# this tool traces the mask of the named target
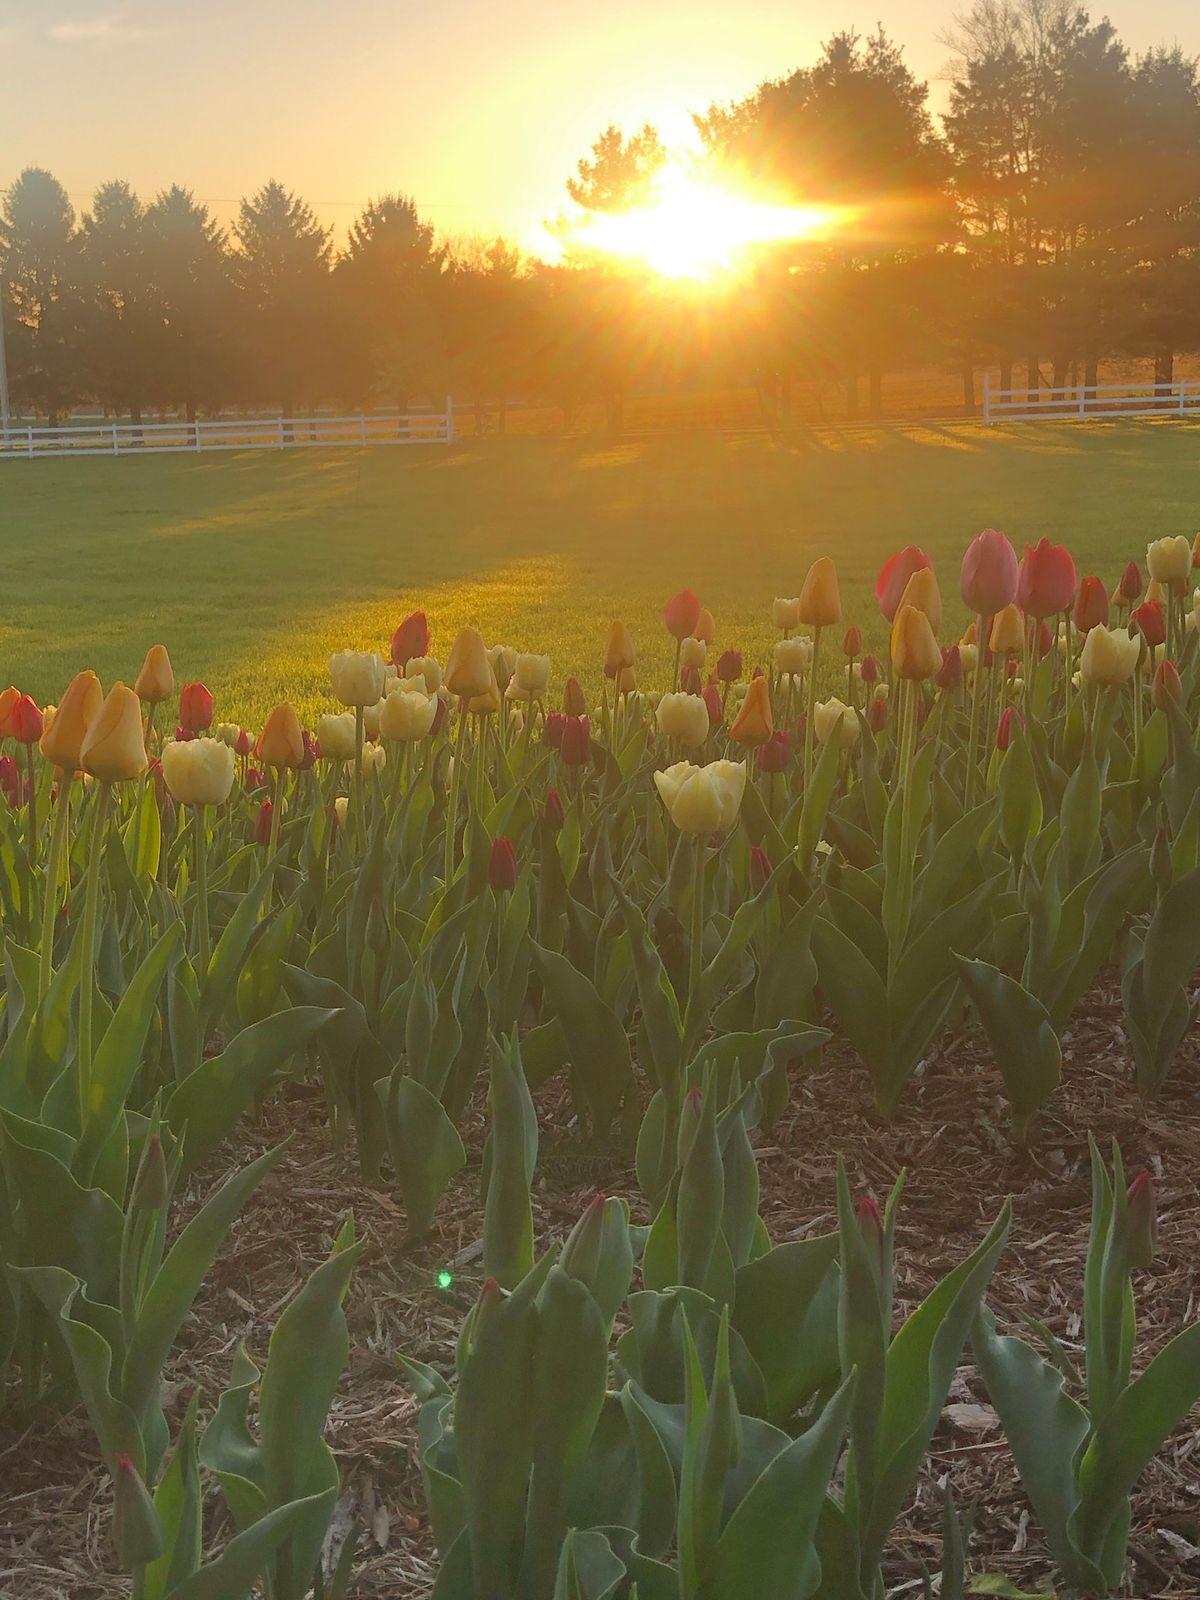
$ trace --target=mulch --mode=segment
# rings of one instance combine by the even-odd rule
[[[1014,1228],[988,1297],[1002,1327],[1036,1315],[1072,1352],[1081,1351],[1081,1287],[1090,1202],[1087,1132],[1119,1140],[1130,1176],[1144,1166],[1154,1174],[1160,1205],[1160,1253],[1138,1280],[1138,1366],[1200,1312],[1200,1036],[1189,1040],[1162,1101],[1148,1108],[1135,1096],[1116,990],[1103,987],[1092,993],[1064,1042],[1064,1085],[1041,1115],[1026,1151],[1010,1146],[1001,1089],[982,1038],[968,1031],[924,1062],[890,1123],[874,1115],[864,1075],[847,1047],[831,1043],[816,1074],[796,1077],[789,1110],[760,1140],[763,1212],[775,1241],[831,1228],[836,1157],[844,1155],[855,1191],[872,1190],[882,1201],[902,1166],[908,1174],[897,1225],[897,1313],[903,1315],[980,1240],[1007,1194],[1014,1198]],[[292,1133],[291,1149],[249,1203],[188,1317],[167,1371],[163,1396],[175,1422],[198,1385],[206,1415],[225,1385],[239,1341],[260,1359],[277,1313],[327,1249],[347,1209],[372,1242],[354,1277],[348,1309],[352,1340],[350,1364],[331,1413],[328,1436],[341,1464],[345,1493],[334,1531],[358,1524],[359,1549],[351,1595],[363,1600],[406,1600],[429,1594],[436,1568],[415,1453],[415,1404],[394,1360],[396,1350],[444,1365],[451,1361],[456,1330],[478,1287],[480,1113],[466,1131],[471,1162],[443,1203],[436,1235],[416,1249],[406,1249],[404,1211],[394,1199],[359,1182],[352,1153],[330,1150],[320,1101],[302,1097],[274,1101],[259,1124],[242,1128],[181,1205],[185,1214],[231,1167]],[[7,1600],[104,1600],[129,1593],[109,1546],[110,1487],[86,1418],[80,1413],[0,1423],[0,1594]],[[893,1532],[887,1571],[891,1595],[920,1595],[919,1563],[940,1564],[942,1482],[949,1480],[958,1506],[975,1503],[970,1559],[973,1572],[1001,1572],[1024,1591],[1047,1591],[1054,1579],[1040,1530],[1022,1494],[996,1420],[968,1363],[960,1369],[909,1507]],[[1145,1472],[1135,1497],[1130,1559],[1123,1596],[1200,1598],[1200,1411],[1195,1411]],[[552,1085],[539,1096],[543,1128],[534,1217],[542,1241],[565,1233],[596,1189],[636,1196],[635,1176],[620,1163],[573,1147],[563,1093]],[[217,1494],[209,1499],[206,1536],[218,1545],[230,1533]]]

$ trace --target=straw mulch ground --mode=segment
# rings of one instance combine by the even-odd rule
[[[791,1107],[762,1143],[763,1209],[775,1240],[831,1228],[835,1156],[845,1154],[855,1186],[884,1196],[902,1165],[909,1169],[897,1234],[898,1308],[903,1313],[982,1236],[1006,1193],[1015,1197],[1014,1229],[990,1296],[1002,1325],[1034,1313],[1072,1350],[1080,1345],[1079,1305],[1089,1206],[1087,1133],[1119,1138],[1130,1173],[1145,1165],[1154,1173],[1160,1194],[1161,1253],[1139,1282],[1140,1362],[1200,1311],[1200,1041],[1190,1044],[1165,1101],[1147,1111],[1132,1093],[1117,995],[1096,992],[1066,1042],[1065,1083],[1022,1155],[1005,1138],[1003,1105],[980,1038],[969,1035],[926,1064],[890,1125],[874,1118],[862,1075],[840,1045],[828,1048],[820,1074],[796,1079]],[[167,1401],[177,1416],[198,1384],[209,1407],[225,1382],[239,1340],[261,1357],[271,1325],[289,1296],[320,1258],[348,1207],[373,1241],[351,1288],[352,1357],[329,1426],[347,1493],[338,1526],[356,1518],[361,1530],[353,1594],[360,1600],[403,1600],[428,1594],[436,1568],[414,1454],[414,1404],[393,1360],[397,1349],[437,1362],[448,1362],[457,1325],[478,1284],[478,1166],[483,1124],[469,1130],[472,1163],[444,1204],[438,1236],[412,1254],[405,1251],[403,1212],[392,1199],[357,1183],[352,1159],[329,1151],[319,1102],[301,1097],[278,1103],[205,1173],[204,1192],[227,1168],[292,1131],[291,1151],[252,1200],[194,1309],[168,1371]],[[7,1600],[102,1600],[128,1592],[114,1568],[108,1541],[110,1488],[85,1418],[79,1413],[0,1432],[0,1594]],[[948,1476],[958,1504],[976,1501],[972,1569],[1004,1573],[1024,1590],[1048,1590],[1053,1579],[1040,1531],[1030,1516],[986,1397],[966,1364],[959,1373],[914,1499],[892,1541],[888,1587],[893,1594],[919,1594],[918,1563],[940,1561],[940,1478]],[[1146,1473],[1136,1497],[1126,1596],[1200,1598],[1200,1414],[1196,1411]],[[565,1124],[565,1105],[547,1102],[535,1208],[543,1240],[566,1231],[595,1189],[634,1194],[633,1174],[614,1162],[578,1156],[552,1126]],[[208,1531],[215,1542],[227,1533],[214,1495]],[[448,1265],[456,1276],[449,1292],[436,1287],[436,1273]]]

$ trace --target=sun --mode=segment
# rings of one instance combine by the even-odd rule
[[[704,280],[720,272],[735,269],[753,246],[803,237],[829,226],[833,218],[828,208],[772,205],[693,177],[675,165],[669,167],[657,178],[652,203],[623,212],[586,214],[569,233],[569,242],[576,247],[638,260],[648,269],[667,278]]]

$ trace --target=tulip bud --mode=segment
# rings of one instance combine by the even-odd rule
[[[1179,588],[1186,583],[1192,569],[1192,544],[1182,534],[1163,538],[1149,543],[1147,550],[1147,564],[1151,578],[1168,588]]]
[[[567,714],[563,712],[550,711],[546,714],[543,725],[542,735],[543,743],[549,747],[557,749],[561,747],[563,733],[568,719]]]
[[[997,655],[1007,655],[1021,653],[1025,639],[1024,620],[1017,606],[1011,602],[993,615],[988,640],[990,650]]]
[[[857,718],[848,706],[837,697],[831,697],[828,701],[815,703],[813,710],[814,735],[822,745],[835,737],[840,747],[846,749],[853,748],[859,739],[861,729]]]
[[[273,805],[271,799],[264,799],[259,806],[255,819],[254,840],[257,845],[266,846],[270,843],[272,828]]]
[[[843,639],[842,650],[844,655],[850,659],[855,659],[862,651],[862,635],[861,628],[856,624],[852,624],[846,631]]]
[[[134,1209],[159,1210],[166,1204],[168,1197],[168,1182],[166,1164],[160,1137],[153,1133],[148,1139],[142,1153],[130,1198],[130,1204]]]
[[[112,1537],[119,1561],[126,1570],[135,1571],[158,1559],[164,1548],[162,1527],[148,1490],[132,1459],[124,1453],[117,1455],[115,1462]]]
[[[1177,667],[1172,660],[1164,658],[1156,665],[1151,691],[1152,701],[1155,708],[1165,711],[1168,703],[1182,704],[1183,696],[1182,682]]]
[[[76,675],[62,696],[52,725],[44,730],[39,747],[43,758],[60,769],[72,772],[79,766],[81,749],[88,727],[99,711],[104,698],[101,686],[94,672],[85,670]]]
[[[880,666],[878,660],[874,654],[866,654],[860,664],[860,676],[863,683],[869,685],[876,683],[880,677]]]
[[[625,1299],[633,1272],[633,1254],[628,1222],[628,1208],[622,1199],[597,1194],[565,1241],[558,1264],[568,1276],[586,1285],[596,1302],[607,1325],[610,1329]]]
[[[1131,559],[1123,570],[1118,587],[1118,593],[1127,605],[1131,606],[1142,594],[1144,585],[1142,576],[1137,563]]]
[[[467,701],[485,694],[495,685],[495,675],[481,636],[474,628],[463,627],[455,637],[445,669],[445,683],[452,694]]]
[[[17,742],[28,746],[38,742],[41,738],[44,730],[43,713],[29,694],[22,694],[10,713],[9,724],[11,735]]]
[[[1130,621],[1136,625],[1150,647],[1156,648],[1165,642],[1166,634],[1165,618],[1161,606],[1154,601],[1146,601],[1132,611]]]
[[[1074,604],[1073,619],[1076,630],[1081,634],[1085,634],[1094,626],[1100,625],[1107,626],[1110,614],[1110,605],[1108,595],[1101,580],[1093,576],[1087,576],[1081,580]]]
[[[268,766],[298,768],[306,756],[302,732],[294,707],[285,701],[272,710],[255,746],[255,755]]]
[[[544,804],[544,818],[548,825],[556,830],[562,827],[565,817],[563,805],[558,789],[551,786],[547,791]]]
[[[703,1098],[701,1090],[697,1087],[692,1087],[686,1093],[681,1107],[677,1135],[677,1163],[681,1168],[685,1163],[690,1152],[703,1115]]]
[[[914,572],[933,566],[929,556],[917,546],[910,544],[891,556],[881,570],[875,586],[876,597],[880,610],[889,624],[893,623],[906,587]]]
[[[1023,730],[1024,724],[1022,717],[1016,707],[1009,705],[1003,711],[999,720],[996,738],[996,748],[1003,753],[1008,750],[1011,739],[1014,722],[1018,728]]]
[[[656,711],[656,720],[659,731],[665,736],[675,738],[688,748],[699,748],[706,742],[710,729],[709,710],[705,698],[690,693],[665,694],[660,698]]]
[[[335,829],[344,829],[348,821],[350,801],[348,796],[337,796],[334,800],[332,810],[332,818]]]
[[[414,657],[425,657],[428,653],[430,634],[425,612],[418,610],[408,615],[398,626],[392,636],[390,647],[391,659],[398,669],[403,671]]]
[[[259,789],[266,787],[267,781],[265,773],[259,768],[251,765],[247,770],[245,781],[245,790],[249,794]]]
[[[773,868],[769,857],[763,847],[757,845],[752,847],[750,861],[750,876],[752,892],[757,895],[770,879]]]
[[[765,742],[757,747],[756,756],[757,769],[761,772],[770,773],[786,771],[790,757],[790,742],[788,734],[782,730],[775,730]]]
[[[898,611],[909,604],[926,615],[935,634],[940,628],[943,618],[943,609],[939,587],[932,566],[917,569],[910,577],[902,595]]]
[[[699,670],[696,666],[684,666],[680,674],[680,688],[684,695],[692,697],[699,697],[701,689],[701,682]]]
[[[587,699],[578,678],[572,675],[567,677],[564,685],[563,700],[563,712],[568,715],[581,716],[587,713]]]
[[[856,1218],[861,1232],[870,1252],[873,1267],[877,1266],[881,1276],[886,1266],[886,1237],[880,1208],[874,1196],[868,1195],[859,1200],[856,1209]]]
[[[710,683],[704,688],[702,697],[708,712],[709,722],[712,727],[718,727],[721,723],[723,715],[720,690],[714,684]]]
[[[613,621],[610,626],[606,642],[603,660],[603,669],[606,677],[615,678],[624,668],[633,666],[635,658],[633,642],[628,630],[621,621]]]
[[[80,765],[93,776],[108,783],[137,777],[147,768],[147,760],[143,738],[141,705],[133,691],[121,682],[116,682],[88,727],[80,748]]]
[[[664,624],[669,634],[679,641],[689,636],[694,636],[702,609],[699,599],[694,593],[686,589],[673,596],[667,603],[663,611]]]
[[[1138,637],[1129,635],[1123,628],[1110,629],[1098,626],[1091,629],[1086,637],[1080,657],[1080,674],[1084,682],[1110,686],[1125,682],[1136,670],[1141,652],[1141,642]]]
[[[940,688],[948,689],[957,687],[962,682],[963,670],[960,646],[956,645],[942,649],[942,667],[935,676],[935,682]]]
[[[891,637],[891,651],[893,671],[899,678],[917,681],[934,675],[941,669],[941,651],[926,614],[906,604],[900,610],[893,625]]]
[[[10,720],[12,711],[21,698],[21,693],[16,687],[11,685],[0,693],[0,738],[11,736]]]
[[[1018,569],[1015,551],[1003,533],[993,529],[986,529],[974,539],[964,555],[960,573],[960,590],[963,601],[975,615],[992,616],[1001,611],[1013,601],[1018,585]]]
[[[180,725],[194,734],[206,732],[213,720],[214,708],[213,696],[203,683],[196,682],[184,685],[180,695]]]
[[[752,681],[729,731],[730,740],[747,745],[763,745],[770,739],[774,728],[768,683],[765,677],[756,677]]]
[[[517,879],[517,862],[514,848],[508,837],[500,836],[493,841],[489,860],[488,877],[490,887],[496,891],[515,889]]]
[[[583,715],[573,717],[564,717],[559,747],[561,760],[568,766],[583,766],[591,760],[589,718]]]
[[[174,679],[172,666],[165,646],[157,644],[150,647],[134,685],[135,692],[141,701],[153,705],[162,703],[170,699],[174,692]]]
[[[877,734],[883,730],[886,725],[888,708],[886,699],[876,698],[870,702],[867,713],[867,721],[872,732]]]
[[[234,753],[223,741],[205,737],[197,737],[190,741],[169,743],[163,747],[160,765],[163,778],[174,800],[181,805],[202,806],[222,804],[228,797],[234,780]]]
[[[728,649],[722,653],[717,662],[716,675],[719,682],[728,684],[736,681],[741,677],[743,669],[743,658],[740,650]]]
[[[830,557],[820,557],[812,564],[803,583],[799,599],[799,616],[802,623],[817,627],[834,625],[841,620],[842,612],[836,566]]]
[[[1151,1175],[1143,1170],[1134,1179],[1127,1192],[1127,1255],[1131,1267],[1149,1267],[1156,1252],[1158,1231],[1156,1193]]]
[[[1071,605],[1076,586],[1076,573],[1073,559],[1064,546],[1051,544],[1044,536],[1036,547],[1028,546],[1019,568],[1016,603],[1026,615],[1040,620],[1064,611]]]

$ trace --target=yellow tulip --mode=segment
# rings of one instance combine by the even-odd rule
[[[223,741],[208,736],[185,741],[171,741],[162,748],[161,762],[163,779],[173,798],[181,805],[201,806],[222,804],[228,797],[234,780],[234,751]]]
[[[772,617],[774,626],[782,631],[791,631],[800,625],[800,597],[788,598],[776,597],[773,602]]]
[[[487,693],[496,680],[482,637],[474,628],[467,626],[461,629],[454,640],[445,669],[445,683],[452,694],[467,701]]]
[[[60,700],[56,715],[45,727],[39,746],[43,758],[53,765],[71,773],[80,765],[81,748],[89,727],[96,717],[104,700],[103,690],[95,673],[89,669],[76,674]]]
[[[707,646],[711,646],[715,642],[716,634],[716,624],[712,613],[707,607],[702,607],[696,626],[695,637]]]
[[[495,672],[489,666],[490,682],[485,690],[472,697],[467,704],[467,711],[476,714],[487,714],[499,712],[501,705],[501,693]]]
[[[928,617],[931,627],[936,634],[941,628],[943,616],[942,600],[934,571],[930,566],[914,571],[907,582],[900,601],[900,606],[909,605],[922,612]]]
[[[330,678],[335,696],[344,705],[352,707],[373,705],[382,697],[384,686],[384,664],[378,652],[342,651],[331,656],[329,664]]]
[[[615,685],[617,693],[621,695],[630,695],[636,692],[637,685],[636,674],[633,666],[629,665],[620,669],[616,676],[616,681]]]
[[[833,625],[841,621],[842,612],[836,566],[830,557],[821,557],[812,564],[802,586],[799,598],[799,619],[801,623],[817,627]]]
[[[728,829],[736,822],[746,781],[746,768],[743,763],[721,760],[700,768],[689,762],[681,762],[654,774],[654,780],[672,823],[683,832],[703,835]]]
[[[136,777],[147,768],[147,760],[143,737],[141,705],[136,693],[122,682],[116,682],[88,727],[80,747],[80,766],[94,777],[106,782],[115,782]]]
[[[1084,682],[1105,686],[1117,685],[1126,681],[1136,670],[1141,650],[1140,637],[1129,635],[1125,629],[1109,629],[1099,624],[1088,631],[1080,657],[1080,672]]]
[[[287,701],[276,706],[270,714],[255,746],[255,753],[265,764],[279,768],[298,768],[304,760],[305,750],[299,719],[293,706]]]
[[[752,746],[764,744],[771,738],[774,728],[768,683],[764,675],[752,680],[728,735],[735,742]]]
[[[540,699],[544,697],[548,690],[551,666],[550,655],[523,653],[516,656],[513,681],[518,692],[523,696]]]
[[[140,700],[149,704],[160,704],[170,699],[174,692],[174,675],[168,652],[164,645],[156,644],[149,648],[133,689]]]
[[[624,623],[619,621],[613,621],[610,625],[605,647],[603,662],[606,677],[615,678],[622,669],[633,667],[635,659],[633,641]]]
[[[1189,581],[1192,565],[1192,546],[1185,536],[1179,535],[1153,541],[1148,545],[1146,559],[1151,578],[1168,587],[1176,587]]]
[[[1018,654],[1023,648],[1025,636],[1025,627],[1023,615],[1014,603],[1010,603],[993,617],[988,641],[991,651],[997,655]]]
[[[858,741],[861,729],[856,713],[836,697],[831,697],[827,702],[816,702],[814,709],[814,731],[819,742],[824,744],[836,736],[838,744],[845,749],[853,748]]]
[[[680,646],[679,664],[681,668],[696,667],[699,671],[704,669],[707,653],[707,647],[703,640],[697,637],[689,636],[682,640]]]
[[[406,676],[410,679],[418,675],[423,678],[427,692],[431,695],[435,694],[442,685],[442,669],[437,659],[430,656],[411,658],[407,663]]]
[[[380,733],[384,739],[414,742],[429,734],[437,709],[437,701],[435,697],[402,688],[386,697],[380,720]]]
[[[320,746],[322,756],[335,761],[350,760],[354,758],[356,743],[356,720],[354,712],[348,711],[343,713],[324,713],[318,718],[315,730],[315,736]]]
[[[891,632],[890,649],[893,670],[896,676],[912,681],[921,681],[934,675],[940,670],[942,662],[941,652],[927,615],[909,604],[899,609]]]
[[[663,735],[679,739],[688,748],[697,748],[703,745],[709,734],[710,721],[707,706],[701,696],[683,693],[668,693],[660,697],[656,711],[657,725]]]
[[[773,651],[774,666],[777,674],[788,674],[792,676],[801,676],[807,671],[811,663],[813,652],[812,639],[801,637],[781,639],[775,643]]]

